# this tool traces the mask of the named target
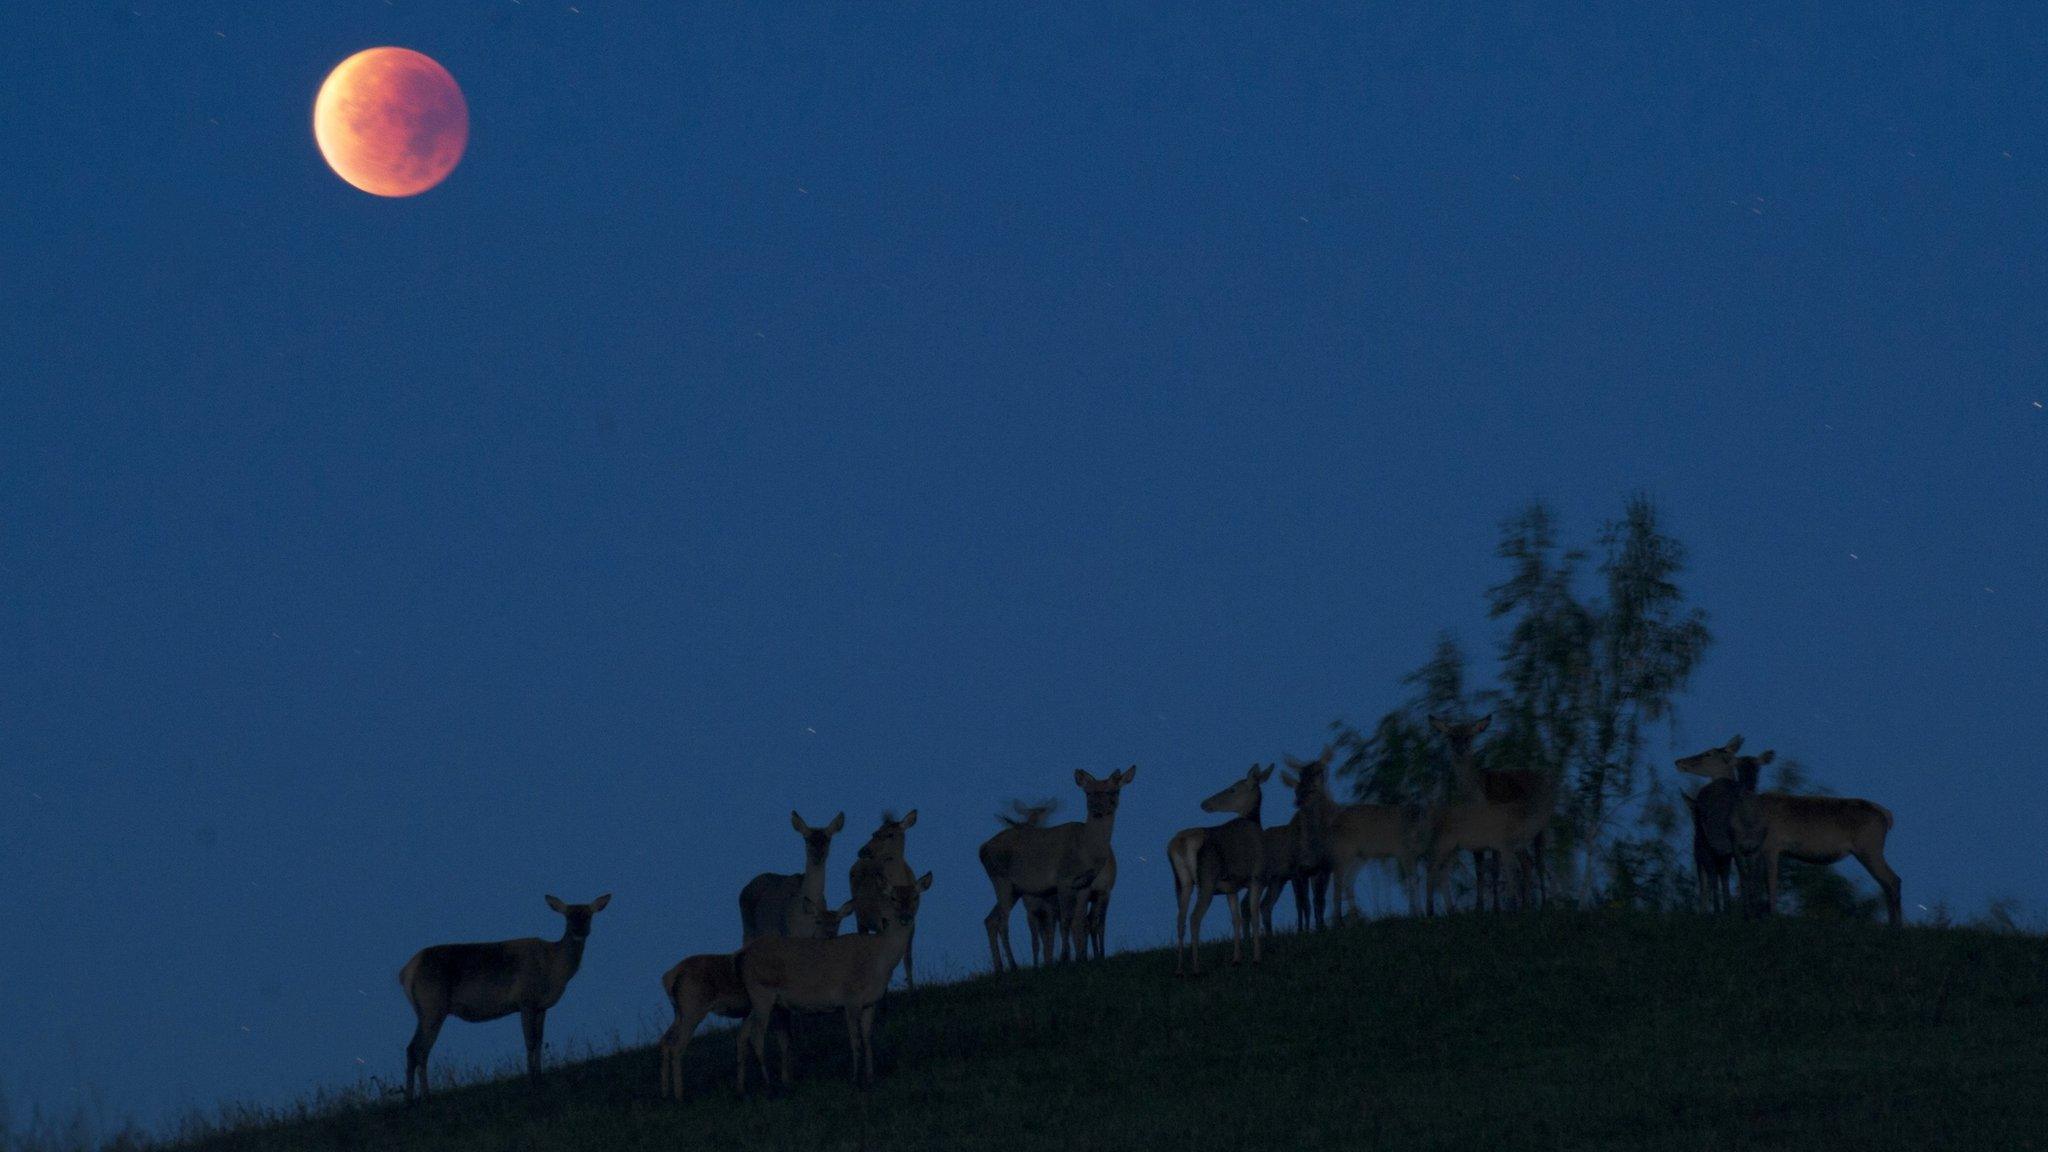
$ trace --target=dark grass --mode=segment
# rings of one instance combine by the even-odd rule
[[[1895,933],[1861,925],[1597,914],[1389,920],[1308,937],[1280,937],[1258,969],[1219,967],[1199,980],[1176,980],[1166,950],[890,995],[877,1043],[882,1082],[867,1095],[848,1086],[844,1025],[836,1015],[804,1022],[797,1087],[779,1098],[734,1098],[732,1033],[700,1034],[689,1055],[690,1100],[656,1098],[657,1055],[644,1048],[553,1069],[537,1091],[515,1080],[452,1090],[421,1106],[357,1106],[315,1117],[215,1134],[186,1147],[214,1150],[417,1148],[439,1150],[909,1149],[1580,1148],[1716,1150],[1751,1147],[2048,1149],[2048,949],[2040,938],[1922,929]]]

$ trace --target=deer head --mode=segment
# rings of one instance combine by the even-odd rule
[[[1271,777],[1276,766],[1269,766],[1262,769],[1255,762],[1246,775],[1203,801],[1200,806],[1204,812],[1252,816],[1260,810],[1263,783]]]

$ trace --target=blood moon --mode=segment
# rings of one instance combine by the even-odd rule
[[[324,158],[337,174],[354,187],[381,197],[414,196],[437,185],[459,164],[468,139],[468,110],[462,93],[451,74],[435,60],[419,52],[399,47],[375,47],[356,53],[336,66],[321,85],[313,110],[314,136]]]

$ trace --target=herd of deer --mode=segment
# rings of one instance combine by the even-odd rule
[[[1222,896],[1233,922],[1232,964],[1247,945],[1256,964],[1283,889],[1292,885],[1298,926],[1324,928],[1326,897],[1334,887],[1334,920],[1357,914],[1354,877],[1370,861],[1392,861],[1407,875],[1419,864],[1426,880],[1422,911],[1434,915],[1440,887],[1462,851],[1473,857],[1478,907],[1501,909],[1501,862],[1513,858],[1518,904],[1545,898],[1544,841],[1556,803],[1556,781],[1539,770],[1479,770],[1474,749],[1491,716],[1468,722],[1429,718],[1448,746],[1453,772],[1447,799],[1433,808],[1337,802],[1329,791],[1330,746],[1312,761],[1289,760],[1280,781],[1293,792],[1295,812],[1285,825],[1262,825],[1262,790],[1279,765],[1259,766],[1202,802],[1201,809],[1233,819],[1176,833],[1166,847],[1176,893],[1176,973],[1200,973],[1200,926],[1212,898]],[[819,828],[790,813],[806,854],[802,873],[757,875],[739,894],[743,945],[737,952],[690,955],[660,978],[675,1019],[659,1042],[662,1095],[681,1098],[683,1055],[698,1025],[709,1015],[742,1020],[736,1047],[736,1086],[745,1092],[749,1052],[770,1087],[765,1039],[776,1036],[782,1082],[791,1081],[790,1020],[794,1012],[843,1011],[856,1083],[872,1083],[875,1011],[897,966],[913,986],[912,944],[919,902],[934,876],[916,876],[904,859],[905,833],[918,821],[915,809],[900,818],[886,814],[849,871],[852,899],[834,908],[826,904],[824,871],[832,840],[846,825],[843,812]],[[1726,910],[1731,869],[1763,908],[1776,907],[1781,856],[1821,864],[1855,856],[1882,888],[1891,926],[1901,923],[1900,881],[1882,856],[1892,813],[1866,800],[1758,792],[1758,773],[1775,755],[1742,756],[1741,736],[1675,763],[1710,782],[1686,799],[1694,819],[1694,852],[1701,907]],[[985,923],[995,970],[1019,968],[1009,937],[1012,908],[1024,903],[1033,963],[1104,955],[1107,912],[1117,873],[1111,841],[1121,790],[1135,779],[1136,765],[1101,779],[1078,769],[1073,776],[1086,797],[1086,820],[1049,826],[1050,804],[1018,808],[978,852],[996,897]],[[546,903],[567,921],[562,938],[430,946],[414,955],[398,976],[418,1019],[407,1053],[405,1096],[427,1095],[427,1057],[447,1016],[478,1022],[520,1014],[530,1077],[539,1075],[544,1021],[580,965],[592,918],[610,902],[608,893],[587,904]],[[839,934],[846,916],[855,916],[857,933]]]

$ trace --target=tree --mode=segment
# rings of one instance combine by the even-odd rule
[[[1573,887],[1583,904],[1606,898],[1661,907],[1682,898],[1685,877],[1673,844],[1678,824],[1669,795],[1644,762],[1650,735],[1672,719],[1675,704],[1712,641],[1704,611],[1689,607],[1676,578],[1684,569],[1684,546],[1661,529],[1653,501],[1638,494],[1598,534],[1600,596],[1588,600],[1578,592],[1589,555],[1560,545],[1556,516],[1540,501],[1503,522],[1497,555],[1508,563],[1508,577],[1486,591],[1490,619],[1508,622],[1499,644],[1498,686],[1468,694],[1463,653],[1449,635],[1441,636],[1431,660],[1402,680],[1413,694],[1365,735],[1339,724],[1339,737],[1352,750],[1341,771],[1352,779],[1357,796],[1381,802],[1435,802],[1449,768],[1425,721],[1430,712],[1465,714],[1484,705],[1495,713],[1494,738],[1482,750],[1490,762],[1537,768],[1560,781],[1562,798],[1549,847],[1553,865],[1577,877]]]

